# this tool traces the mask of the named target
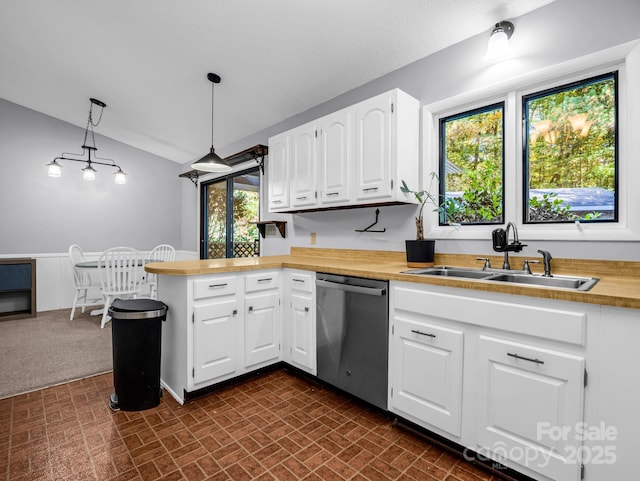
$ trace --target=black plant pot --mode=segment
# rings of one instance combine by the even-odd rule
[[[432,267],[434,263],[435,240],[406,240],[406,251],[407,267]]]

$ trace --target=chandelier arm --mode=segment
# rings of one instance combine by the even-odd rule
[[[101,161],[90,159],[92,160],[82,159],[76,159],[67,157],[63,156],[55,157],[53,161],[62,160],[73,161],[100,165],[112,167],[120,169],[122,168],[113,161],[114,160],[109,159],[105,159],[99,158],[102,160],[108,160],[112,163],[99,162]]]

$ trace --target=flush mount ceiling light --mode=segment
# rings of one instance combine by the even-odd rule
[[[213,144],[214,107],[214,87],[216,83],[220,83],[221,77],[214,73],[208,73],[207,78],[212,83],[212,93],[211,97],[212,101],[211,130],[211,143],[210,152],[191,165],[191,168],[200,171],[218,173],[225,173],[233,170],[231,166],[223,159],[216,154]]]
[[[97,148],[95,144],[94,127],[98,126],[102,117],[103,111],[106,106],[104,102],[90,97],[90,106],[86,128],[85,127],[84,141],[82,146],[83,152],[80,154],[64,153],[60,156],[55,158],[48,164],[48,175],[52,177],[61,177],[62,171],[62,165],[59,164],[58,160],[66,160],[78,162],[83,162],[87,164],[82,170],[83,174],[83,179],[87,181],[95,181],[97,171],[92,165],[102,165],[116,168],[115,177],[115,184],[126,184],[126,175],[118,165],[111,159],[101,158],[96,156]],[[94,121],[93,113],[94,105],[101,109],[97,121]]]
[[[507,56],[509,48],[509,38],[512,36],[514,29],[513,23],[506,21],[501,21],[503,22],[496,23],[490,35],[487,50],[483,60],[490,61],[496,61],[504,58]]]

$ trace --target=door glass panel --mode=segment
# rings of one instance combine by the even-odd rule
[[[260,177],[258,170],[234,177],[231,179],[233,187],[233,257],[250,257],[259,256],[259,235],[257,227],[255,223],[259,221],[259,199]]]
[[[206,206],[207,210],[206,215],[207,235],[206,239],[207,247],[207,258],[226,258],[226,222],[227,184],[226,179],[205,185],[207,190],[206,195],[207,202]]]

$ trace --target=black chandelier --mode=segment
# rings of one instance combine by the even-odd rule
[[[102,118],[103,111],[106,106],[104,102],[90,97],[90,106],[86,128],[85,127],[84,141],[82,146],[83,152],[80,154],[68,153],[64,152],[61,156],[55,158],[47,164],[49,177],[61,177],[62,171],[62,166],[57,162],[60,160],[66,160],[78,162],[83,162],[87,164],[82,170],[83,174],[83,179],[87,181],[94,181],[97,172],[93,165],[102,165],[112,167],[117,169],[114,173],[116,184],[126,184],[126,173],[113,160],[104,158],[97,157],[96,152],[98,150],[95,143],[94,128],[98,126]],[[94,106],[100,107],[100,112],[97,121],[94,121],[93,112]]]

